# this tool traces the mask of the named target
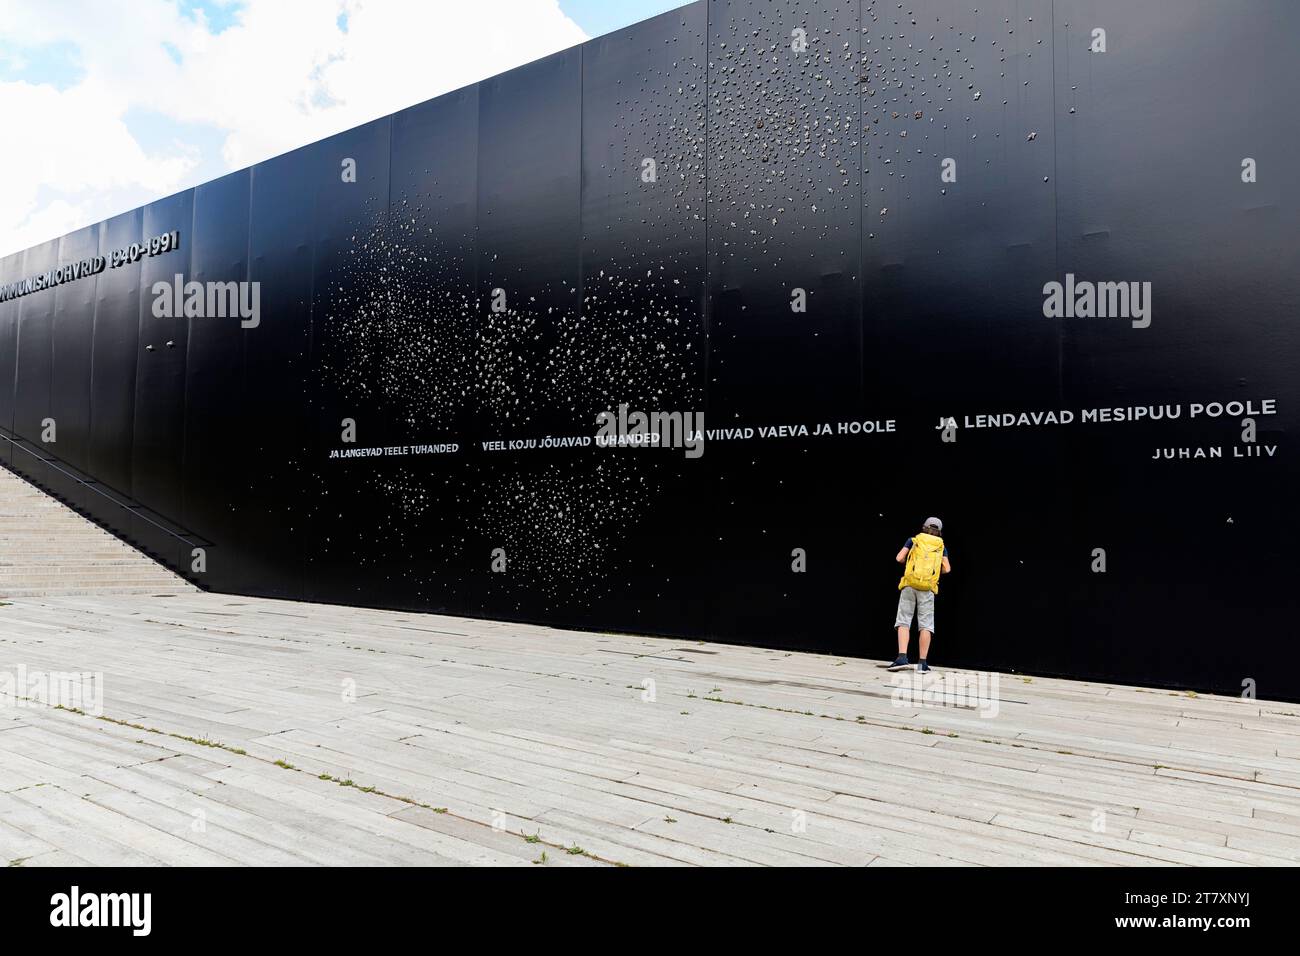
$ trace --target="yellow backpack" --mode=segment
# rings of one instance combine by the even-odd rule
[[[919,533],[912,538],[912,546],[907,557],[904,573],[898,585],[900,590],[907,586],[917,590],[938,592],[938,582],[942,569],[944,545],[942,538],[925,533]]]

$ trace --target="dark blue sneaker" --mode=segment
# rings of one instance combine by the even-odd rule
[[[925,659],[922,659],[917,662],[916,669],[918,673],[930,673],[931,669]]]
[[[910,666],[908,658],[906,654],[902,654],[889,666],[888,670],[892,671],[896,671],[904,669]]]

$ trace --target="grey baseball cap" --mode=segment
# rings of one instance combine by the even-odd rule
[[[943,524],[939,518],[933,516],[926,519],[923,526],[933,526],[942,532]]]

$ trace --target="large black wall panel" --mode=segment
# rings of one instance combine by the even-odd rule
[[[1043,320],[1041,286],[1055,271],[1055,211],[1051,0],[995,0],[972,7],[930,0],[905,6],[864,0],[862,47],[862,181],[864,282],[864,363],[868,393],[879,404],[906,402],[908,415],[926,423],[957,410],[957,403],[992,411],[1001,403],[1031,404],[1056,401],[1059,394],[1059,345],[1057,327]]]
[[[52,417],[50,386],[51,379],[52,333],[55,297],[47,292],[31,294],[19,300],[14,430],[19,437],[38,445],[52,444],[42,441],[46,421]],[[23,276],[31,276],[43,273],[57,266],[60,240],[54,240],[25,251],[23,263]],[[57,428],[54,433],[56,441],[49,450],[55,453],[57,442]]]
[[[25,454],[15,449],[14,467],[31,479],[48,487],[57,477],[57,471],[46,466],[43,459],[58,452],[58,432],[51,399],[52,343],[54,296],[48,290],[21,298],[18,303],[14,419],[14,436],[26,441],[26,446],[37,454]],[[23,276],[27,277],[43,273],[58,265],[59,239],[27,250],[23,257]]]
[[[193,189],[150,204],[143,209],[142,236],[146,242],[166,234],[179,234],[180,248],[142,258],[140,268],[139,326],[135,407],[133,426],[132,496],[139,503],[162,514],[180,516],[182,509],[182,462],[184,446],[185,370],[189,319],[183,313],[186,298],[176,294],[178,276],[182,287],[190,275],[193,215]],[[205,294],[204,313],[208,311]]]
[[[1283,1],[1242,5],[1230,16],[1221,4],[1200,0],[1179,4],[1175,19],[1157,5],[1059,0],[1055,28],[1060,272],[1083,282],[1150,282],[1149,321],[1082,317],[1061,319],[1065,403],[1069,408],[1152,409],[1145,419],[1090,424],[1072,433],[1069,462],[1072,497],[1070,617],[1062,649],[1051,654],[1049,666],[1060,671],[1159,673],[1174,683],[1239,692],[1248,678],[1262,695],[1278,692],[1278,673],[1291,673],[1300,662],[1295,642],[1269,640],[1295,612],[1296,601],[1285,587],[1244,585],[1262,568],[1284,569],[1294,563],[1289,542],[1300,529],[1291,500],[1297,461],[1293,437],[1300,422],[1300,380],[1295,373],[1295,318],[1300,305],[1300,199],[1285,171],[1300,142],[1292,103],[1300,81],[1294,41],[1300,33],[1300,7]],[[1188,634],[1225,635],[1244,629],[1253,636],[1244,641],[1186,639]],[[1254,182],[1243,181],[1243,166],[1249,159],[1258,171]],[[1133,606],[1152,608],[1153,616],[1115,612]],[[1106,573],[1093,570],[1095,551],[1105,554]],[[1096,30],[1104,30],[1105,52],[1093,51]]]
[[[572,362],[582,283],[579,248],[580,213],[581,49],[571,49],[482,82],[479,93],[478,196],[478,271],[480,306],[476,351],[481,428],[496,436],[588,424],[556,362]],[[504,304],[504,311],[493,311],[493,300]]]
[[[589,437],[596,431],[598,413],[628,411],[701,414],[705,406],[705,335],[702,306],[705,290],[704,161],[706,73],[704,4],[696,4],[592,41],[583,48],[581,244],[583,285],[580,316],[561,352],[548,362],[562,382],[562,399],[575,415],[574,430]],[[555,541],[536,540],[539,562],[553,548],[566,556],[553,579],[551,617],[590,625],[617,618],[629,629],[679,630],[683,618],[707,619],[707,609],[695,584],[707,570],[704,529],[669,517],[687,514],[704,463],[686,457],[683,449],[600,448],[593,444],[537,462],[538,480],[553,482],[555,500],[562,502]]]
[[[705,294],[705,6],[699,3],[592,41],[583,50],[581,203],[583,295],[580,342],[567,373],[566,397],[583,426],[594,427],[596,413],[624,402],[641,409],[701,408],[704,397],[704,331],[700,306]]]
[[[253,594],[302,598],[304,561],[315,535],[309,523],[311,490],[308,474],[313,427],[308,406],[308,383],[313,271],[313,227],[317,185],[325,175],[342,176],[340,160],[320,142],[260,164],[251,171],[249,279],[260,290],[258,324],[244,329],[244,412],[239,431],[246,449],[242,484],[241,540],[247,545],[243,555]]]
[[[707,505],[710,535],[712,632],[734,639],[813,647],[861,646],[863,585],[860,498],[852,491],[881,466],[879,437],[838,436],[835,423],[862,419],[861,318],[859,103],[859,4],[854,0],[809,5],[792,2],[753,4],[716,0],[709,4],[708,135],[708,416],[710,429],[752,429],[745,437],[719,437],[707,445]],[[832,423],[830,436],[814,437],[817,423]],[[790,437],[768,437],[768,429],[790,428]]]
[[[17,360],[18,315],[21,299],[11,299],[0,303],[0,433],[7,437],[12,436]],[[6,285],[23,278],[23,253],[18,253],[0,258],[0,285]],[[0,444],[0,461],[9,462],[12,449],[7,441]]]
[[[545,435],[592,434],[594,417],[581,408],[571,373],[582,364],[580,220],[582,50],[574,48],[480,83],[478,134],[478,307],[475,355],[477,425],[471,435],[474,441],[538,440]],[[477,575],[470,579],[470,600],[481,613],[501,602],[528,619],[544,619],[555,595],[548,592],[573,572],[573,556],[562,549],[569,517],[564,497],[574,486],[545,464],[539,455],[496,451],[479,458],[472,474],[466,551]],[[507,556],[504,573],[491,571],[491,555],[499,549]]]
[[[352,243],[341,257],[338,280],[318,277],[314,345],[321,442],[315,453],[325,493],[320,502],[329,515],[309,582],[323,582],[358,602],[449,611],[465,611],[467,446],[475,408],[473,377],[477,255],[476,249],[478,89],[475,85],[393,115],[385,203],[365,215],[364,244]],[[329,451],[380,446],[407,448],[410,454],[367,458],[328,458]],[[357,421],[357,439],[350,447],[340,442],[340,421],[346,416]],[[438,450],[428,453],[412,451],[417,445]]]
[[[390,399],[384,361],[420,347],[392,332],[411,289],[400,278],[417,270],[389,230],[389,175],[391,122],[389,118],[334,136],[318,145],[321,161],[312,165],[314,262],[312,374],[314,441],[308,462],[312,481],[308,515],[313,540],[307,550],[307,595],[315,598],[392,605],[399,602],[411,582],[392,579],[410,567],[410,544],[402,535],[416,530],[388,520],[400,504],[402,492],[393,490],[385,461],[370,459],[375,468],[353,468],[355,460],[330,458],[331,451],[352,447],[380,449],[416,439],[408,411]]]
[[[711,417],[718,424],[819,413],[830,407],[855,409],[859,392],[859,264],[853,254],[859,234],[858,78],[859,12],[856,0],[835,0],[810,7],[792,0],[760,4],[715,0],[709,4],[708,149],[708,240],[711,305],[709,339]]]
[[[1061,514],[1063,435],[1047,425],[1012,432],[978,427],[980,416],[1053,410],[1060,407],[1060,332],[1042,313],[1042,287],[1056,272],[1051,0],[1001,0],[964,7],[934,0],[904,6],[864,1],[862,32],[862,155],[863,367],[868,403],[896,418],[900,446],[885,466],[869,478],[883,536],[871,535],[870,579],[887,583],[871,619],[890,625],[899,573],[892,556],[930,513],[944,518],[955,572],[944,581],[936,618],[939,647],[980,665],[1016,668],[1041,653],[1041,635],[1061,631],[1064,554],[1058,547],[1032,547],[1046,516]],[[1028,576],[1028,586],[1016,589],[1017,615],[1033,626],[1007,627],[1006,590]]]
[[[96,305],[91,380],[91,402],[90,471],[98,481],[123,495],[130,495],[135,400],[140,318],[140,265],[138,261],[107,269],[96,279]],[[143,210],[137,209],[101,223],[99,255],[109,257],[114,252],[140,242],[142,236]]]
[[[954,572],[942,581],[933,663],[1300,698],[1300,654],[1289,640],[1297,455],[1300,199],[1286,172],[1298,149],[1300,7],[1285,1],[988,0],[964,6],[938,0],[703,0],[1,261],[5,283],[179,229],[181,249],[111,266],[97,276],[0,303],[0,427],[139,506],[125,512],[7,442],[13,466],[66,496],[210,589],[887,657],[893,653],[899,548],[931,513],[944,518]],[[153,284],[176,277],[256,288],[256,318],[155,315]],[[596,441],[598,413],[677,413],[705,434],[700,458],[681,447],[609,448]],[[1125,316],[1083,315],[1092,282]],[[206,570],[190,574],[192,548],[205,548]],[[40,442],[45,419],[56,420],[57,442]]]
[[[88,471],[89,464],[91,356],[92,352],[97,277],[93,276],[61,284],[53,293],[55,309],[52,321],[51,412],[58,425],[57,457],[82,472]],[[90,226],[62,238],[57,256],[61,264],[92,260],[98,254],[99,226]]]
[[[256,586],[248,571],[252,566],[244,542],[248,423],[257,410],[250,404],[244,384],[243,351],[245,337],[253,333],[244,329],[239,316],[207,316],[190,318],[186,339],[183,471],[184,505],[179,524],[208,543],[196,581],[215,590],[248,591]],[[248,282],[250,172],[246,169],[194,189],[193,228],[183,242],[188,243],[191,282],[224,284]],[[195,566],[191,560],[181,566],[188,571]]]
[[[475,419],[476,397],[473,391],[474,334],[476,311],[479,87],[471,86],[397,113],[392,118],[389,196],[391,205],[386,235],[402,284],[386,292],[385,313],[389,320],[369,337],[351,345],[350,364],[355,370],[356,388],[373,392],[381,401],[383,420],[395,433],[446,442],[465,434]]]

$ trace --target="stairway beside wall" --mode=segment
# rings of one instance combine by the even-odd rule
[[[0,598],[84,594],[154,594],[196,590],[191,584],[6,469],[0,467]]]

